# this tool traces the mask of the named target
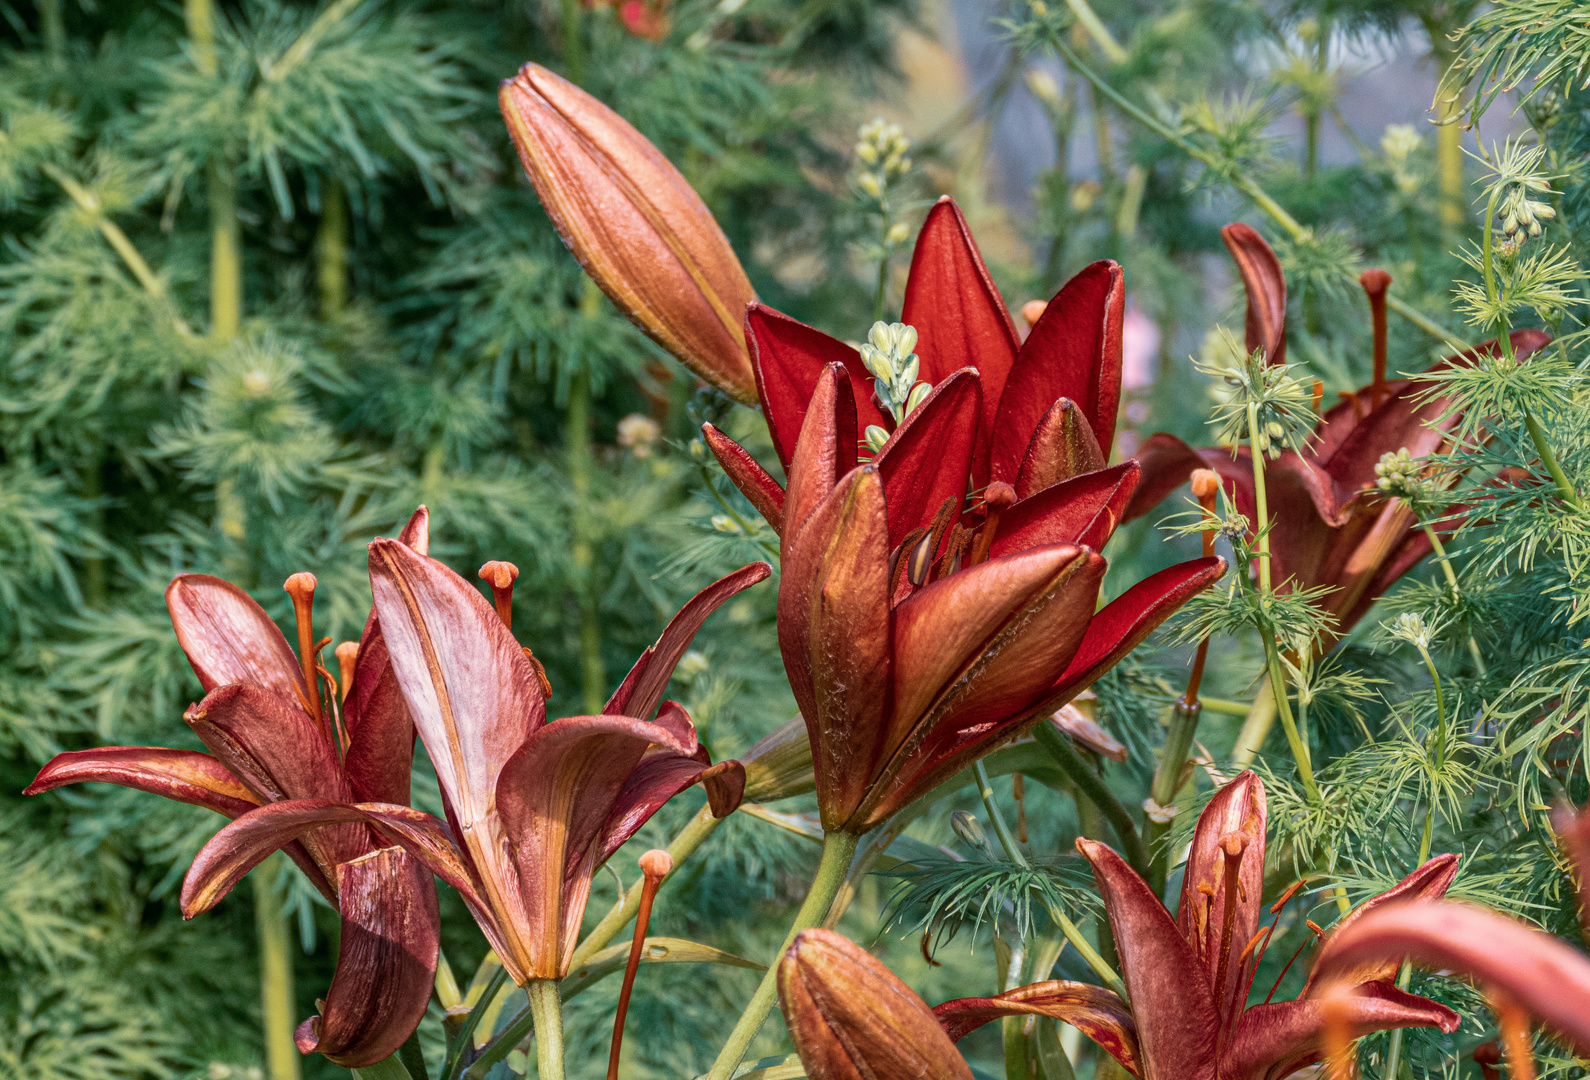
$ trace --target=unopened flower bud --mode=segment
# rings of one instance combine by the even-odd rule
[[[969,846],[985,851],[989,850],[986,834],[976,816],[965,810],[956,810],[949,816],[952,829],[961,840]]]
[[[884,428],[878,425],[868,425],[863,434],[863,441],[870,452],[875,455],[882,449],[889,439],[889,432]]]
[[[744,800],[751,803],[766,802],[809,793],[815,789],[815,775],[811,745],[804,719],[797,715],[754,744],[748,752],[740,756],[746,779]]]
[[[713,528],[717,531],[730,534],[736,534],[742,531],[740,525],[729,515],[720,513],[712,516],[711,521]]]
[[[919,382],[913,388],[908,396],[905,409],[907,415],[914,411],[927,397],[932,392],[932,386],[924,382]]]
[[[886,237],[888,243],[892,245],[902,243],[908,239],[910,235],[910,227],[904,222],[896,222],[889,230]]]
[[[499,90],[499,104],[521,160],[561,238],[598,286],[633,323],[702,378],[744,403],[755,403],[757,394],[743,330],[744,311],[756,295],[729,243],[702,200],[663,155],[630,124],[585,91],[536,64],[527,64]]]
[[[1027,88],[1033,97],[1046,104],[1057,105],[1061,102],[1060,90],[1057,82],[1050,73],[1038,68],[1030,68],[1025,74],[1024,80]]]
[[[863,171],[857,175],[857,184],[864,193],[873,198],[881,198],[882,186],[878,177],[870,171]]]

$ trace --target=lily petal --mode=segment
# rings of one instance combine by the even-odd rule
[[[770,576],[772,569],[769,563],[756,561],[725,576],[698,592],[670,621],[655,644],[645,650],[605,706],[604,715],[629,716],[645,720],[651,716],[666,689],[675,669],[707,617],[730,598]]]
[[[973,1080],[971,1071],[924,1001],[882,963],[838,934],[822,929],[807,929],[798,934],[780,962],[777,975],[780,1005],[807,1076],[815,1080]]]
[[[597,851],[596,866],[601,865],[626,842],[674,795],[699,782],[706,788],[714,817],[725,817],[739,806],[745,791],[745,768],[735,759],[712,764],[703,747],[693,756],[684,756],[664,747],[654,747],[644,755],[624,785],[602,830],[601,844]],[[684,712],[675,702],[667,706]]]
[[[245,683],[268,688],[290,699],[306,701],[306,691],[298,660],[277,626],[254,599],[235,585],[210,575],[182,574],[173,579],[164,595],[178,641],[206,692],[226,684]]]
[[[992,1020],[1014,1015],[1042,1015],[1069,1023],[1114,1057],[1134,1076],[1143,1077],[1135,1022],[1130,1011],[1114,992],[1091,984],[1066,981],[1049,981],[1022,986],[991,998],[963,998],[945,1002],[934,1008],[933,1012],[951,1039],[956,1041]]]
[[[784,490],[745,449],[709,422],[702,426],[703,440],[722,466],[729,478],[776,532],[782,532]]]
[[[405,524],[398,537],[399,541],[407,545],[421,555],[428,555],[430,535],[428,507],[420,505]]]
[[[878,760],[890,696],[892,651],[886,513],[881,479],[875,466],[863,466],[849,473],[816,510],[783,559],[778,608],[778,637],[787,673],[816,752],[814,764],[825,828],[836,828],[861,801]]]
[[[262,802],[301,798],[321,798],[337,801],[352,801],[352,792],[343,776],[335,750],[327,741],[320,725],[293,700],[259,686],[236,684],[219,687],[185,712],[184,719],[217,759]]]
[[[997,556],[1044,544],[1069,543],[1101,549],[1120,523],[1139,481],[1140,467],[1135,460],[1129,459],[1119,465],[1086,473],[1047,487],[1017,502],[1001,516],[997,534],[990,550],[992,555]]]
[[[1371,898],[1354,908],[1330,929],[1332,936],[1343,932],[1369,913],[1389,904],[1413,901],[1437,901],[1442,899],[1457,874],[1459,859],[1457,854],[1448,853],[1435,856],[1409,874],[1394,887]],[[1354,984],[1395,980],[1401,965],[1399,960],[1388,960],[1377,964],[1369,964],[1352,971],[1339,971],[1335,979]],[[1316,990],[1316,980],[1312,971],[1299,998],[1311,997]]]
[[[1024,499],[1052,485],[1105,467],[1107,460],[1089,420],[1078,405],[1069,398],[1060,397],[1038,423],[1027,446],[1014,483],[1018,499]]]
[[[1322,986],[1340,973],[1355,971],[1362,965],[1407,959],[1422,967],[1465,974],[1486,986],[1500,989],[1530,1013],[1570,1041],[1580,1056],[1590,1056],[1590,958],[1555,938],[1495,912],[1444,901],[1391,905],[1371,912],[1325,942],[1311,978]]]
[[[927,524],[947,498],[963,496],[976,443],[981,405],[981,389],[976,369],[961,369],[935,385],[933,391],[907,417],[872,461],[881,474],[886,494],[889,530],[888,545],[891,552],[914,528]]]
[[[1114,851],[1099,842],[1079,837],[1076,847],[1090,862],[1119,952],[1121,974],[1132,1001],[1142,1059],[1150,1077],[1173,1077],[1182,1080],[1214,1080],[1216,1064],[1215,1045],[1219,1018],[1201,962],[1153,891]]]
[[[24,796],[40,794],[68,784],[88,782],[108,783],[156,794],[180,802],[201,806],[233,819],[259,806],[259,799],[216,759],[202,752],[153,747],[106,747],[94,749],[59,753],[52,758],[23,791]]]
[[[410,780],[416,731],[391,663],[380,623],[373,613],[366,623],[358,648],[353,681],[341,708],[349,742],[342,768],[357,800],[406,804],[410,801]]]
[[[1120,397],[1124,311],[1124,275],[1119,265],[1108,260],[1091,264],[1067,282],[1047,307],[1020,350],[992,421],[991,479],[1015,482],[1032,438],[1054,403],[1062,396],[1076,402],[1090,422],[1097,443],[1105,457],[1113,443]],[[992,395],[998,388],[990,384],[984,390]]]
[[[836,339],[758,302],[747,309],[746,329],[759,394],[774,448],[788,477],[796,444],[819,378],[826,366],[840,363],[848,370],[855,393],[855,409],[860,427],[884,424],[882,413],[872,401],[871,378],[857,350]]]
[[[857,431],[855,411],[847,374],[838,364],[826,366],[817,380],[789,469],[789,485],[786,492],[781,535],[781,551],[786,551],[799,535],[813,512],[840,480],[856,463]]]
[[[300,1053],[320,1052],[340,1066],[362,1069],[396,1052],[425,1015],[435,975],[439,946],[439,913],[434,881],[425,866],[399,847],[387,847],[368,854],[338,867],[341,932],[336,970],[319,1015],[303,1022],[296,1034]]]
[[[1217,472],[1228,495],[1237,492],[1238,501],[1252,494],[1252,468],[1246,459],[1234,459],[1229,451],[1217,449],[1195,450],[1178,437],[1165,433],[1156,433],[1143,442],[1135,456],[1142,469],[1141,479],[1125,512],[1124,521],[1133,520],[1151,511],[1188,480],[1194,469],[1207,468]]]
[[[1279,1080],[1324,1059],[1324,1009],[1317,999],[1261,1004],[1248,1009],[1242,1016],[1221,1065],[1221,1080]],[[1358,986],[1349,999],[1351,1038],[1357,1038],[1378,1031],[1407,1027],[1436,1027],[1449,1033],[1457,1029],[1460,1019],[1451,1009],[1425,998],[1401,990],[1392,983],[1374,982]]]
[[[1286,285],[1284,275],[1274,251],[1257,231],[1244,223],[1233,223],[1222,228],[1222,238],[1242,277],[1247,297],[1246,336],[1245,346],[1249,353],[1261,349],[1268,364],[1285,363]]]

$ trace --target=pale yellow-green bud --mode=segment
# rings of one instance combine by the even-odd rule
[[[1057,81],[1046,71],[1033,67],[1025,73],[1025,82],[1029,91],[1036,99],[1050,105],[1058,105],[1062,99]]]
[[[896,222],[889,230],[886,237],[888,243],[892,245],[902,243],[909,238],[910,232],[908,225],[904,222]]]
[[[907,399],[905,410],[907,415],[914,411],[926,398],[932,392],[932,386],[925,382],[918,382],[912,389]]]
[[[717,514],[712,516],[711,523],[716,531],[731,534],[739,534],[742,530],[738,523],[727,514]]]
[[[878,158],[878,151],[875,145],[868,141],[863,141],[856,144],[854,151],[857,157],[868,165],[876,164]]]
[[[877,454],[887,442],[889,438],[889,432],[884,428],[878,425],[868,425],[864,431],[863,436],[864,443],[872,454]]]
[[[873,198],[881,197],[882,187],[878,177],[873,173],[868,171],[864,171],[858,174],[857,183],[863,192]]]

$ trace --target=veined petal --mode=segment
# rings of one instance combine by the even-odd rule
[[[1279,1080],[1324,1059],[1324,1017],[1321,1001],[1300,1000],[1256,1005],[1244,1012],[1221,1062],[1221,1080]],[[1358,1038],[1373,1032],[1408,1027],[1436,1027],[1449,1033],[1457,1029],[1460,1018],[1454,1011],[1433,1001],[1398,989],[1393,983],[1377,982],[1360,985],[1348,1001],[1351,1038]]]
[[[396,1052],[424,1017],[433,985],[439,950],[439,910],[431,871],[400,847],[387,847],[338,866],[341,931],[337,965],[320,1014],[303,1022],[295,1038],[301,1053],[320,1052],[336,1064],[349,1068],[367,1067]]]
[[[708,616],[729,599],[771,575],[771,565],[763,561],[747,565],[725,576],[698,592],[670,621],[655,644],[645,650],[605,706],[604,715],[629,716],[641,719],[650,718],[667,687],[675,668]]]
[[[242,683],[265,687],[293,700],[305,701],[306,690],[298,661],[278,627],[250,596],[235,585],[210,575],[182,574],[173,579],[164,596],[178,641],[206,692],[226,684]]]
[[[1562,941],[1495,912],[1444,901],[1404,903],[1378,908],[1331,937],[1322,948],[1311,979],[1324,986],[1339,973],[1353,972],[1364,965],[1407,959],[1420,966],[1468,975],[1484,986],[1500,990],[1571,1043],[1580,1056],[1590,1056],[1590,959]]]
[[[947,498],[962,496],[966,490],[968,473],[976,445],[982,394],[976,369],[961,369],[937,384],[927,398],[906,418],[873,460],[882,477],[887,503],[890,551],[899,545],[909,531],[927,524]]]
[[[1180,1080],[1213,1080],[1216,1074],[1215,1042],[1219,1019],[1200,961],[1152,890],[1113,850],[1095,841],[1079,837],[1076,847],[1090,862],[1118,949],[1121,974],[1132,1002],[1142,1059],[1151,1078],[1176,1078]]]
[[[1186,861],[1176,923],[1183,938],[1193,945],[1224,1023],[1235,1017],[1246,1001],[1247,983],[1241,976],[1240,956],[1256,932],[1262,907],[1267,818],[1267,803],[1264,787],[1257,774],[1248,769],[1220,789],[1201,812]],[[1228,854],[1223,845],[1234,836],[1240,845],[1236,895],[1227,889]],[[1228,905],[1233,914],[1229,932],[1226,928],[1225,915]]]
[[[847,818],[866,792],[878,763],[889,706],[892,651],[886,514],[881,480],[875,466],[855,468],[816,510],[783,559],[778,608],[778,637],[787,673],[813,744],[819,801],[826,827],[834,828]]]
[[[745,768],[740,762],[731,759],[713,765],[704,747],[689,757],[665,746],[654,746],[645,753],[626,781],[602,830],[601,844],[596,853],[595,866],[600,866],[625,843],[673,796],[698,782],[708,789],[709,803],[716,818],[725,817],[739,806],[745,790]],[[665,707],[684,712],[676,703],[670,702]]]
[[[513,868],[500,834],[494,798],[498,775],[505,762],[545,720],[545,706],[538,680],[518,643],[476,589],[444,565],[419,554],[398,541],[380,539],[370,544],[370,572],[375,604],[393,668],[410,713],[428,751],[459,833],[494,907],[512,903],[507,897],[516,893]]]
[[[416,731],[392,666],[380,623],[372,611],[361,636],[352,681],[341,709],[349,743],[342,768],[357,800],[406,804],[410,801],[410,779]]]
[[[953,200],[943,195],[930,211],[917,238],[902,306],[902,321],[918,330],[922,379],[934,385],[966,366],[978,368],[986,395],[985,406],[997,403],[1018,350],[1016,327],[979,253],[963,216]]]
[[[1041,418],[1028,443],[1013,485],[1019,499],[1024,499],[1055,484],[1105,467],[1107,459],[1088,418],[1079,406],[1069,398],[1060,397]]]
[[[821,372],[830,364],[840,363],[848,370],[855,400],[855,409],[859,426],[883,425],[883,416],[872,401],[871,378],[856,349],[824,333],[761,304],[751,304],[746,313],[746,330],[759,393],[773,445],[788,477],[796,445]]]
[[[788,472],[789,480],[783,511],[783,529],[780,534],[781,552],[786,551],[799,535],[813,512],[856,463],[857,427],[852,395],[846,384],[849,376],[837,365],[828,365],[817,380]]]
[[[69,784],[88,782],[108,783],[139,790],[209,809],[234,819],[259,805],[259,798],[249,790],[216,759],[202,752],[153,747],[105,747],[94,749],[55,754],[22,793],[33,796]]]
[[[1083,474],[1047,487],[1013,505],[1001,516],[996,536],[990,550],[991,555],[999,556],[1046,544],[1070,543],[1101,549],[1121,522],[1138,482],[1141,469],[1135,460],[1129,459],[1119,465]]]
[[[798,934],[779,965],[777,976],[780,1006],[807,1075],[813,1080],[972,1080],[971,1071],[924,1001],[879,961],[838,934],[822,929],[807,929]]]
[[[398,539],[421,555],[428,555],[430,534],[429,513],[427,506],[421,505],[416,509],[400,532]]]
[[[1241,274],[1247,297],[1246,336],[1245,346],[1249,353],[1261,349],[1268,364],[1285,363],[1286,285],[1284,275],[1274,251],[1257,231],[1244,223],[1233,223],[1222,228],[1222,238]]]
[[[1442,899],[1457,874],[1459,859],[1457,854],[1448,853],[1435,856],[1409,874],[1392,888],[1371,898],[1354,908],[1329,930],[1331,935],[1340,934],[1372,911],[1390,904],[1417,901],[1437,901]],[[1353,984],[1395,980],[1400,968],[1400,960],[1387,960],[1377,964],[1372,963],[1351,971],[1339,971],[1336,978]],[[1299,997],[1311,997],[1317,985],[1312,971]]]
[[[1054,684],[1042,709],[1052,711],[1074,697],[1117,663],[1190,598],[1219,579],[1227,569],[1223,558],[1216,556],[1182,563],[1159,572],[1141,581],[1096,614],[1088,625],[1086,635],[1063,676]]]
[[[782,532],[784,490],[745,449],[709,422],[702,426],[703,440],[722,466],[729,478],[776,532]]]
[[[1066,283],[1046,308],[1018,354],[993,416],[990,478],[1014,483],[1035,432],[1058,399],[1068,398],[1079,405],[1092,427],[1097,444],[1106,458],[1113,443],[1120,400],[1124,311],[1124,278],[1120,266],[1108,259],[1088,266]],[[995,395],[997,388],[988,384],[984,391]]]
[[[1042,1015],[1069,1023],[1114,1057],[1134,1076],[1143,1077],[1143,1069],[1138,1049],[1136,1025],[1130,1011],[1114,992],[1091,984],[1066,981],[1047,981],[1019,987],[991,998],[965,998],[948,1001],[934,1008],[933,1012],[951,1039],[956,1041],[992,1020],[1013,1015]]]
[[[665,716],[659,724],[628,717],[602,715],[562,718],[539,728],[504,766],[496,791],[497,808],[514,849],[523,923],[516,931],[528,950],[528,973],[535,978],[560,978],[566,971],[587,901],[591,878],[604,851],[604,834],[626,786],[652,743],[680,757],[691,757],[696,749],[693,727],[680,730],[679,716]],[[669,709],[683,715],[672,702]]]

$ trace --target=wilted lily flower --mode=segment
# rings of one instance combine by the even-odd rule
[[[1066,285],[1017,354],[1014,331],[953,202],[940,201],[918,241],[905,312],[922,324],[877,331],[867,365],[857,351],[770,310],[753,308],[748,320],[769,429],[790,478],[786,492],[739,446],[708,424],[703,434],[741,490],[780,532],[782,564],[779,605],[779,647],[813,747],[823,828],[858,834],[872,829],[913,799],[1052,713],[1109,669],[1188,598],[1221,576],[1225,563],[1215,558],[1190,561],[1150,577],[1095,614],[1106,562],[1098,553],[1115,529],[1138,481],[1135,461],[1104,469],[1104,455],[1113,435],[1119,381],[1120,271],[1100,263]],[[885,353],[935,383],[924,396],[891,383],[889,410],[875,404]],[[861,425],[892,429],[869,460],[857,464]],[[962,508],[968,483],[982,498]]]
[[[1114,937],[1136,1027],[1135,1061],[1116,1055],[1128,1068],[1148,1077],[1213,1076],[1235,1080],[1277,1080],[1322,1059],[1325,1021],[1318,975],[1312,976],[1297,1000],[1247,1006],[1250,987],[1274,927],[1260,928],[1267,807],[1262,781],[1248,770],[1221,789],[1200,816],[1187,859],[1178,910],[1174,918],[1146,882],[1106,845],[1083,838],[1076,845],[1092,866]],[[1353,1037],[1397,1027],[1433,1026],[1453,1032],[1460,1018],[1446,1007],[1396,987],[1397,963],[1367,964],[1353,972],[1350,983],[1357,992],[1346,1006]],[[1396,886],[1348,913],[1331,939],[1384,905],[1408,899],[1441,897],[1456,873],[1457,856],[1443,855],[1426,862]]]
[[[1404,958],[1424,967],[1464,975],[1503,995],[1571,1044],[1578,1055],[1590,1057],[1590,957],[1560,940],[1499,913],[1452,902],[1425,902],[1385,906],[1336,933],[1321,951],[1312,980],[1326,982],[1352,976],[1366,965],[1398,965]],[[1585,906],[1585,875],[1590,863],[1590,814],[1560,812],[1556,818],[1557,831],[1579,874],[1581,918],[1590,926],[1590,907]]]
[[[105,782],[145,790],[242,820],[262,806],[292,805],[299,801],[408,803],[415,729],[393,673],[380,621],[372,611],[348,669],[353,677],[340,710],[321,691],[311,619],[314,578],[300,573],[288,580],[298,616],[299,657],[258,603],[236,586],[208,575],[183,574],[172,581],[165,596],[180,644],[207,694],[183,717],[212,754],[155,747],[113,747],[58,754],[25,791],[32,795],[74,782]],[[339,1065],[359,1069],[394,1054],[423,1018],[431,992],[439,948],[438,906],[432,874],[400,846],[385,846],[364,826],[343,824],[308,833],[281,845],[343,918],[338,965],[318,1016],[302,1022],[296,1040],[302,1053],[319,1051]],[[411,553],[428,547],[428,514],[422,507],[393,544]],[[184,894],[184,915],[197,914]]]
[[[1368,271],[1362,278],[1374,314],[1375,380],[1322,413],[1300,452],[1285,448],[1265,468],[1270,522],[1271,577],[1285,588],[1333,587],[1319,602],[1336,620],[1335,635],[1344,636],[1380,595],[1431,551],[1429,540],[1405,500],[1388,498],[1375,468],[1385,454],[1403,452],[1414,460],[1437,452],[1461,417],[1442,417],[1447,401],[1426,398],[1426,388],[1411,379],[1385,379],[1386,334],[1384,304],[1391,277],[1382,271]],[[1175,436],[1161,432],[1147,439],[1138,452],[1143,477],[1125,513],[1128,520],[1149,512],[1199,468],[1214,469],[1242,516],[1257,521],[1253,471],[1247,446],[1194,449]],[[1270,365],[1284,363],[1286,286],[1279,262],[1264,238],[1240,222],[1221,230],[1227,247],[1237,264],[1247,293],[1246,349],[1261,351]],[[1547,344],[1550,335],[1531,329],[1512,333],[1513,350],[1521,359]],[[1493,340],[1468,353],[1443,359],[1436,367],[1467,363],[1497,347]]]
[[[729,243],[702,200],[667,159],[623,118],[580,88],[532,62],[500,87],[499,104],[520,158],[561,238],[596,284],[633,323],[703,379],[744,403],[755,403],[757,395],[746,347],[742,318],[756,295]],[[634,23],[649,7],[627,3],[621,9],[632,32],[642,33],[664,14]]]
[[[402,845],[461,894],[515,982],[560,979],[568,968],[595,871],[675,793],[702,782],[718,817],[731,812],[740,801],[745,775],[739,762],[711,763],[682,707],[660,700],[672,673],[706,616],[730,597],[771,573],[763,562],[749,565],[697,593],[635,664],[601,714],[547,721],[542,683],[528,656],[477,589],[447,567],[394,542],[379,540],[370,545],[371,583],[398,685],[437,772],[448,822],[402,806],[302,798],[265,807],[227,826],[199,855],[184,887],[185,906],[209,907],[270,851],[324,825],[364,821]]]

